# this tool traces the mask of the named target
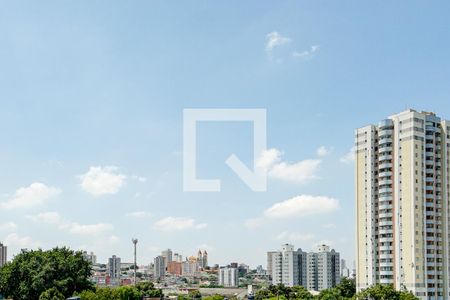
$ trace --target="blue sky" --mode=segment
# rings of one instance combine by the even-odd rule
[[[131,261],[132,251],[131,237],[139,237],[139,263],[147,263],[167,246],[184,255],[192,255],[201,247],[209,250],[211,263],[245,262],[253,266],[266,263],[265,252],[288,242],[309,251],[319,242],[329,243],[350,262],[354,259],[354,221],[353,163],[345,158],[352,146],[354,129],[408,108],[434,111],[449,120],[450,39],[449,4],[444,1],[373,2],[347,1],[332,2],[318,1],[198,1],[192,2],[148,1],[3,1],[0,5],[0,191],[0,240],[8,242],[12,255],[22,248],[64,245],[96,252],[102,262],[113,253]],[[221,193],[182,192],[182,114],[184,108],[263,108],[267,110],[267,142],[272,154],[271,167],[276,169],[269,178],[267,192],[253,193],[223,162],[233,152],[250,166],[252,159],[252,128],[250,123],[206,123],[198,127],[199,177],[222,179]]]

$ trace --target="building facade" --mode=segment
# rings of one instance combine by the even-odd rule
[[[93,265],[95,265],[97,262],[97,256],[92,252],[88,253],[87,251],[83,251],[83,257],[89,262]]]
[[[204,269],[208,266],[208,254],[206,250],[203,251],[199,250],[197,256],[197,260],[199,267],[199,268]]]
[[[165,250],[161,252],[161,256],[164,257],[165,267],[167,268],[168,263],[172,262],[172,254],[173,254],[171,249],[166,249],[168,250]]]
[[[268,252],[268,264],[267,268],[272,272],[271,276],[273,285],[282,284],[289,286],[299,285],[306,286],[306,277],[307,273],[306,262],[306,252],[303,252],[301,249],[295,250],[293,246],[289,244],[284,244],[280,251],[272,251]]]
[[[307,288],[310,290],[319,291],[330,288],[334,287],[340,283],[340,255],[334,249],[330,250],[330,247],[325,245],[318,246],[317,252],[311,252],[307,254],[307,263],[308,267],[307,282]]]
[[[193,276],[197,274],[199,270],[199,265],[196,257],[192,256],[190,257],[188,257],[182,264],[182,274],[185,275],[189,276]]]
[[[449,299],[449,212],[449,168],[450,122],[442,120],[433,113],[407,110],[381,121],[376,125],[370,125],[356,130],[356,152],[355,156],[357,217],[357,267],[356,278],[358,291],[377,283],[392,284],[398,289],[406,288],[422,299]]]
[[[238,270],[237,268],[229,267],[221,267],[219,270],[219,285],[226,287],[238,287],[239,283],[238,276]]]
[[[7,246],[0,242],[0,267],[4,266],[7,262]]]
[[[117,255],[113,255],[112,257],[108,259],[107,272],[107,273],[110,277],[112,281],[118,281],[120,280],[121,272],[121,258],[116,256]]]
[[[267,253],[268,263],[267,269],[271,269],[272,285],[282,284],[288,286],[294,286],[298,285],[303,286],[309,290],[319,291],[334,287],[340,283],[340,259],[339,253],[325,245],[319,245],[317,252],[311,252],[307,253],[299,249],[295,251],[293,245],[285,244],[280,251],[271,251]]]
[[[173,257],[173,261],[178,262],[182,262],[183,260],[183,256],[177,253],[174,253]]]
[[[268,252],[267,253],[267,264],[266,268],[267,270],[267,274],[268,274],[270,279],[272,280],[273,272],[273,268],[272,270],[273,264],[273,258],[277,251],[270,251]]]
[[[173,261],[169,263],[168,262],[167,269],[167,273],[174,275],[181,276],[182,274],[182,262]]]
[[[161,255],[154,258],[154,279],[157,280],[165,277],[166,271],[166,266],[165,257]]]

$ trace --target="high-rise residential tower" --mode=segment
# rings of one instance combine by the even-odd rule
[[[108,259],[107,272],[110,277],[112,282],[116,282],[120,280],[121,274],[121,258],[116,256],[117,255],[113,255],[112,257]]]
[[[237,287],[239,282],[238,277],[238,270],[237,268],[229,267],[221,267],[219,270],[219,274],[218,279],[219,285],[226,287]]]
[[[165,263],[166,257],[162,256],[156,256],[154,260],[154,279],[157,280],[165,277],[166,271],[166,261]]]
[[[450,179],[449,174],[450,122],[442,120],[433,113],[408,110],[381,120],[377,125],[370,125],[356,130],[356,191],[357,213],[357,289],[360,290],[377,283],[392,284],[398,289],[406,288],[422,299],[448,299],[450,294],[449,261],[449,187]]]
[[[165,258],[164,262],[165,264],[165,268],[167,268],[168,263],[172,262],[172,250],[170,249],[166,249],[168,250],[165,250],[161,252],[161,256]]]
[[[3,244],[0,241],[0,267],[4,266],[7,262],[7,246]]]
[[[317,251],[318,252],[309,252],[307,255],[307,263],[308,267],[307,280],[307,288],[310,290],[320,291],[326,289],[332,288],[340,283],[340,255],[334,249],[330,250],[330,247],[326,245],[319,245]]]
[[[202,266],[201,266],[204,270],[207,266],[208,268],[208,254],[206,250],[204,250],[203,252],[202,259],[202,263],[201,261]]]
[[[288,286],[301,285],[306,286],[307,267],[306,262],[306,252],[304,252],[300,249],[294,251],[294,246],[289,244],[283,244],[281,251],[272,251],[267,253],[268,257],[268,269],[271,269],[272,274],[270,274],[272,278],[272,282],[274,285],[281,284]]]
[[[334,287],[340,283],[340,255],[334,249],[330,250],[330,247],[325,245],[319,245],[317,251],[306,253],[300,249],[294,250],[293,245],[285,244],[280,251],[272,251],[267,253],[268,263],[268,269],[271,267],[272,285],[283,284],[287,286],[293,286],[300,285],[310,290],[320,291],[326,289]]]

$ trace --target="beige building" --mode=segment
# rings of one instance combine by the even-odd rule
[[[449,212],[449,174],[450,122],[442,120],[433,113],[408,110],[380,121],[377,126],[371,125],[356,130],[356,189],[357,211],[357,289],[361,290],[376,283],[393,284],[398,289],[406,288],[422,299],[448,299],[450,291],[449,286]]]

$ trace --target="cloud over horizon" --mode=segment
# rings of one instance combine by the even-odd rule
[[[0,208],[7,209],[13,209],[24,208],[24,209],[41,205],[48,200],[55,197],[61,193],[60,189],[55,187],[51,187],[39,182],[33,182],[30,186],[26,187],[21,187],[15,191],[14,195],[9,199],[5,201],[0,203]]]
[[[160,231],[172,232],[176,231],[193,230],[198,230],[206,228],[208,225],[205,223],[198,223],[195,219],[191,218],[183,217],[166,217],[155,222],[153,226],[154,229]]]
[[[319,178],[317,174],[318,168],[321,163],[321,159],[307,159],[293,163],[284,161],[282,159],[283,152],[275,148],[271,148],[263,152],[257,160],[256,165],[266,171],[268,176],[275,179],[298,183],[304,183],[314,179],[318,179]]]
[[[84,174],[80,175],[79,178],[81,181],[80,185],[83,190],[95,196],[100,196],[110,194],[116,194],[124,185],[127,177],[123,174],[118,173],[118,167],[114,166],[91,166],[88,171]]]

